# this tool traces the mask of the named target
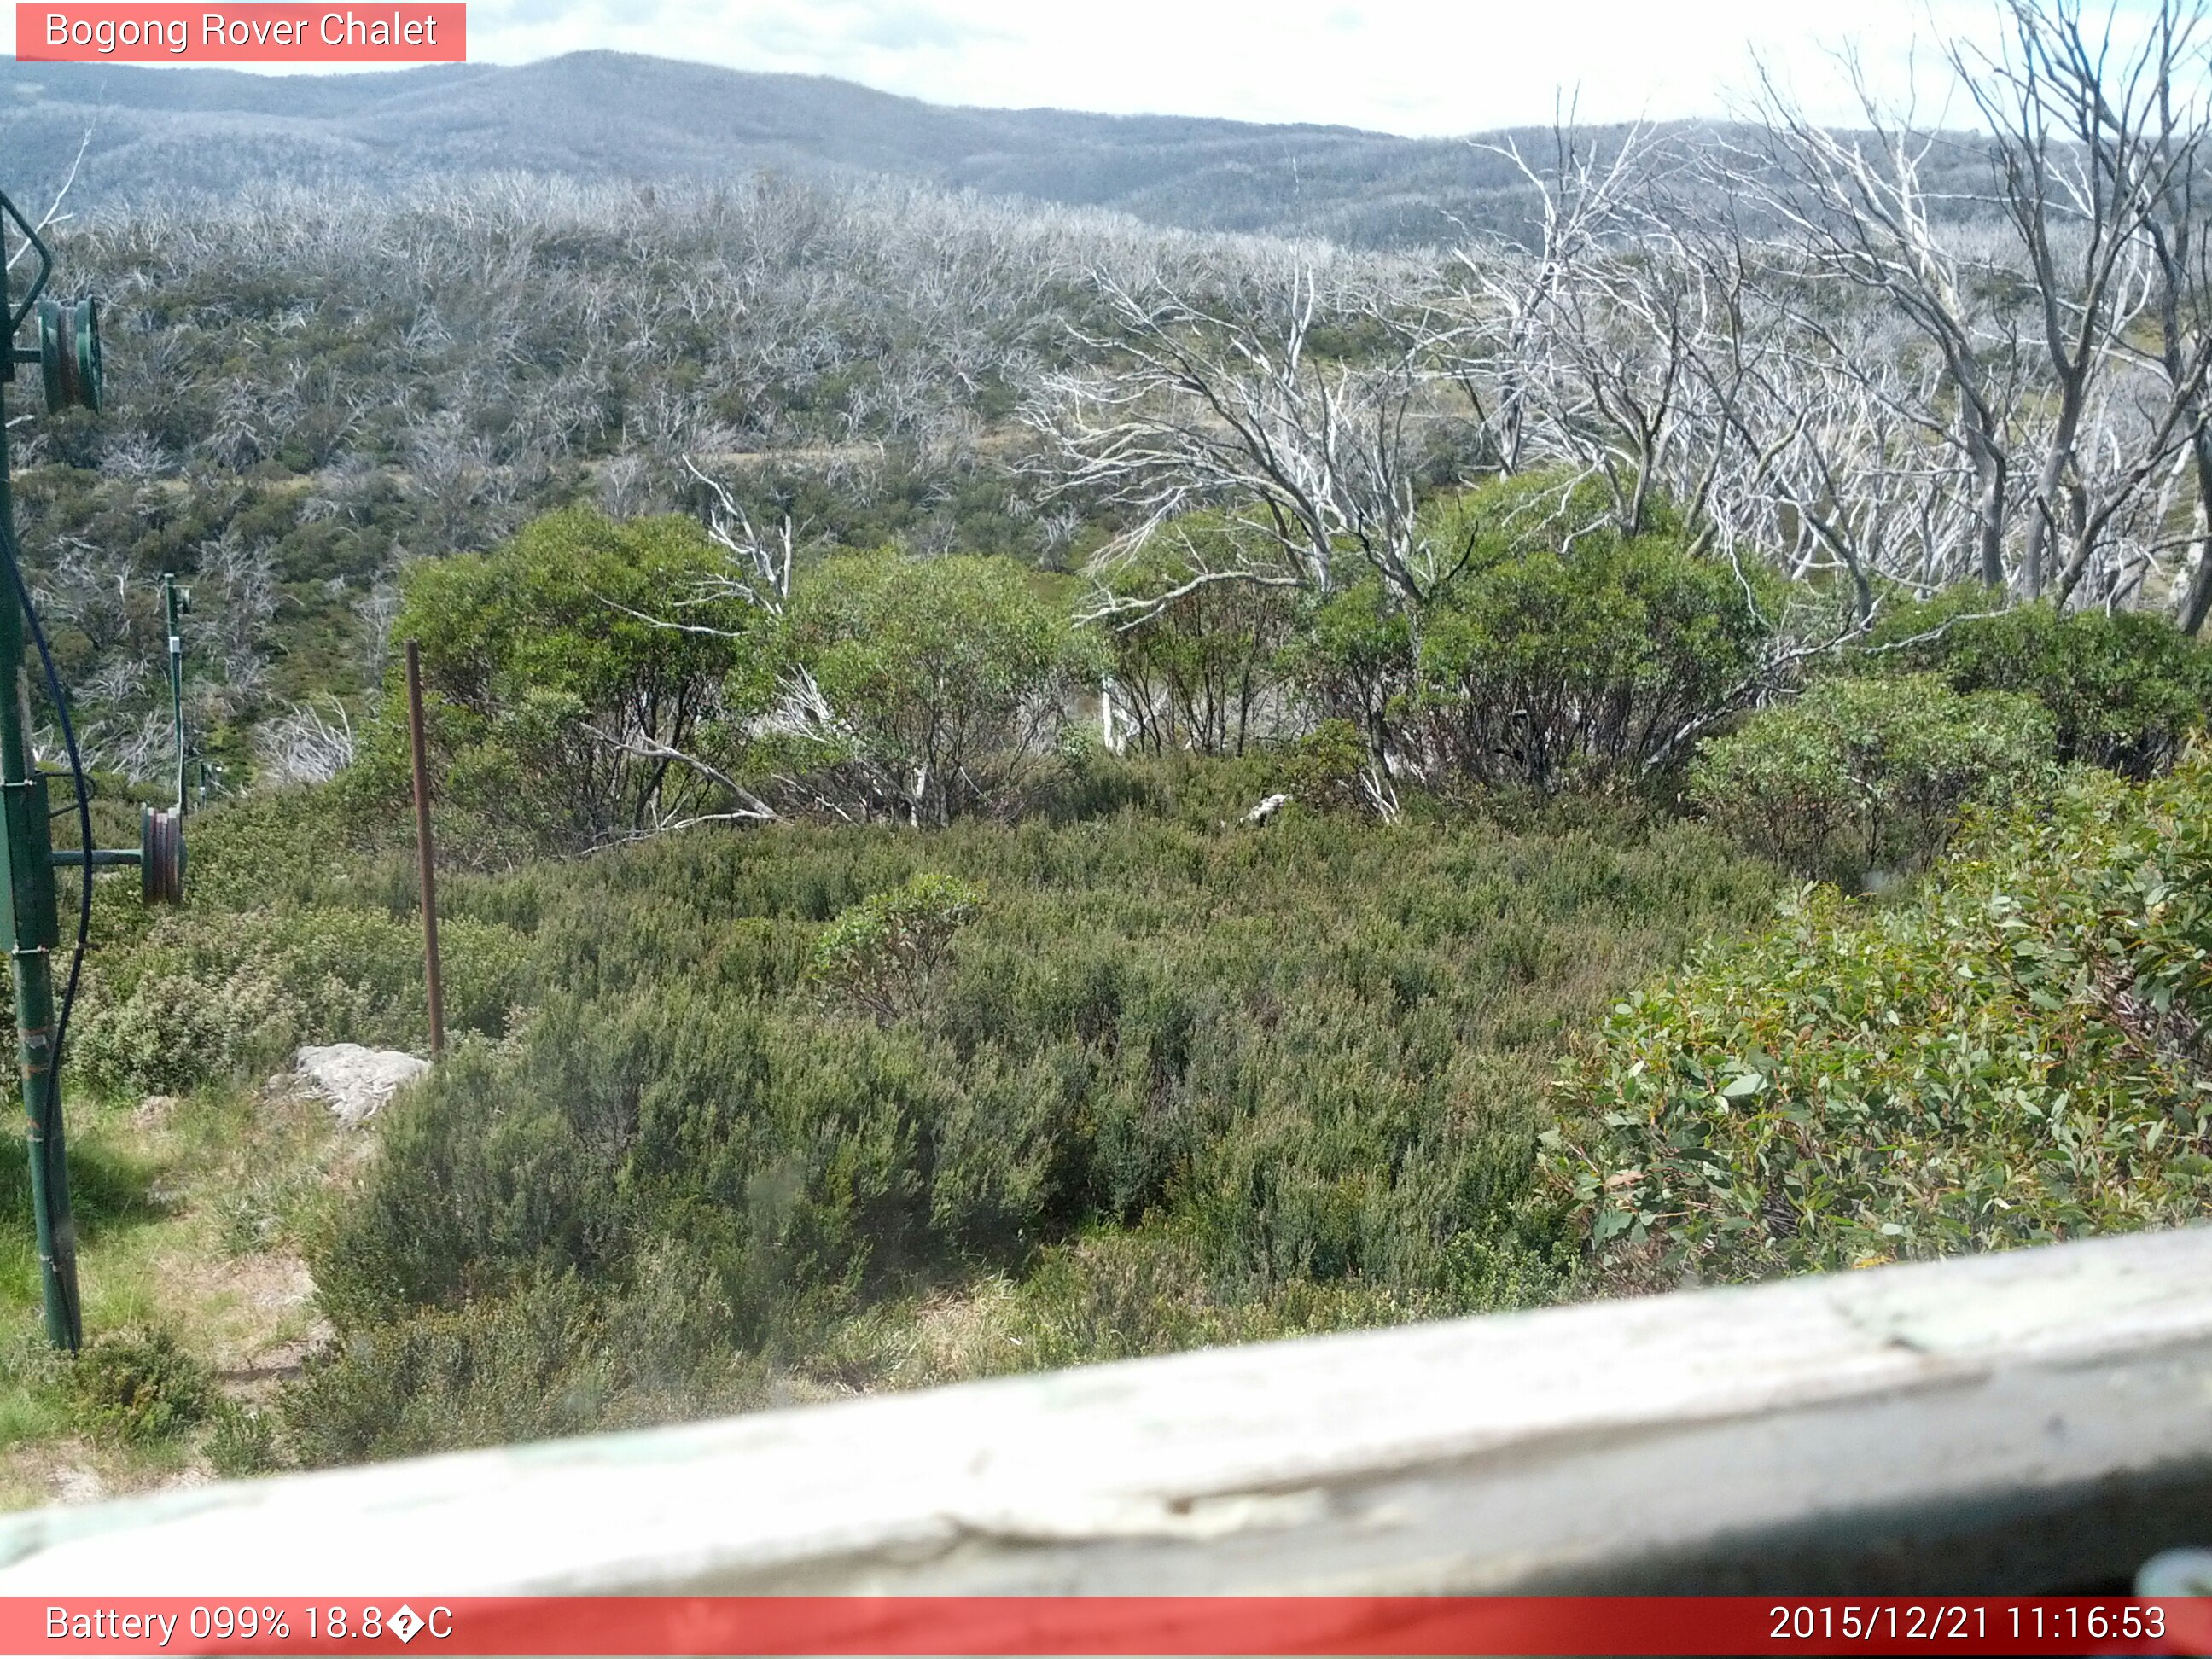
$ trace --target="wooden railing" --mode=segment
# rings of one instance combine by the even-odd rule
[[[1507,1590],[1997,1591],[2123,1587],[2146,1558],[2172,1545],[2212,1542],[2212,1229],[2192,1229],[1826,1278],[1227,1349],[778,1412],[664,1430],[182,1491],[0,1520],[0,1594],[487,1593],[536,1591],[1427,1592]]]

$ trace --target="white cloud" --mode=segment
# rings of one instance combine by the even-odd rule
[[[1820,113],[1843,116],[1848,106],[1824,48],[1856,39],[1884,87],[1899,86],[1908,43],[1991,14],[1969,0],[1866,0],[1842,14],[1759,0],[1120,0],[1113,5],[1041,5],[1028,0],[655,0],[634,7],[562,6],[542,0],[480,0],[471,7],[472,56],[511,63],[589,46],[711,61],[740,68],[834,75],[934,101],[1220,116],[1248,120],[1314,121],[1435,135],[1549,119],[1559,94],[1578,96],[1582,115],[1595,120],[1720,113],[1748,83],[1753,50],[1807,93]]]

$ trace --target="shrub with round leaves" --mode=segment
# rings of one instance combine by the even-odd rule
[[[2212,765],[2199,760],[2159,783],[2137,787],[2087,769],[2071,773],[2049,807],[2023,805],[1973,828],[1968,846],[1906,904],[1869,905],[1812,888],[1762,938],[1705,955],[1674,981],[1620,1004],[1598,1040],[1568,1064],[1557,1085],[1562,1123],[1542,1137],[1552,1189],[1573,1205],[1600,1279],[1620,1289],[1819,1271],[2202,1219],[2212,1204],[2212,1086],[2203,1038],[2212,997]]]
[[[1995,691],[1961,696],[1932,675],[1892,679],[1832,679],[1818,682],[1796,701],[1762,711],[1734,733],[1707,742],[1691,770],[1691,795],[1708,818],[1741,843],[1775,858],[1808,877],[1856,885],[1871,876],[1918,868],[1943,850],[1968,804],[2002,804],[2048,777],[2053,743],[2051,720],[2039,702],[2025,696]]]
[[[2212,705],[2212,650],[2154,611],[2057,611],[2047,604],[2022,605],[1992,611],[1988,591],[1975,585],[1952,590],[1927,601],[1892,606],[1859,649],[1844,659],[1845,672],[1863,673],[1935,672],[1958,691],[2005,690],[2035,696],[2051,714],[2059,760],[2094,764],[2141,781],[2170,769],[2191,736],[2203,730]]]

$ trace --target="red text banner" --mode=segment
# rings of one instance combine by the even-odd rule
[[[0,1598],[0,1653],[109,1655],[229,1654],[1103,1656],[1877,1654],[2132,1654],[2212,1652],[2212,1600],[2115,1598],[1895,1598],[854,1596],[453,1598],[414,1593],[385,1597]]]
[[[198,5],[136,4],[122,3],[15,4],[15,54],[18,61],[93,61],[239,63],[414,63],[466,61],[466,7],[459,3],[377,5],[264,3]]]

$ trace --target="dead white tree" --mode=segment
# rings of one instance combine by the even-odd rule
[[[787,514],[774,540],[762,538],[750,517],[726,485],[701,469],[690,455],[682,457],[685,471],[709,493],[706,529],[710,541],[722,550],[727,562],[727,574],[714,580],[698,594],[682,597],[679,604],[720,603],[734,599],[772,615],[781,615],[789,596],[793,553],[793,521]]]
[[[65,210],[66,201],[74,186],[94,133],[96,124],[87,126],[71,161],[48,204],[33,226],[35,231],[42,233],[74,216]],[[10,270],[30,251],[30,243],[25,240],[7,255],[6,267]]]
[[[1161,281],[1140,291],[1103,272],[1093,275],[1103,323],[1073,330],[1092,367],[1049,377],[1027,413],[1051,446],[1049,489],[1079,491],[1136,509],[1138,526],[1108,549],[1107,558],[1133,550],[1179,515],[1207,507],[1244,510],[1263,531],[1264,559],[1194,572],[1194,580],[1282,583],[1326,594],[1348,563],[1370,568],[1401,600],[1418,606],[1449,576],[1449,551],[1431,546],[1417,518],[1417,477],[1425,390],[1437,378],[1434,333],[1407,319],[1419,307],[1347,285],[1302,256],[1261,276],[1228,280],[1211,300]],[[1324,352],[1315,337],[1325,325],[1359,331],[1362,348]]]
[[[73,188],[95,129],[88,125],[82,137],[78,149],[49,204],[34,223],[33,229],[40,234],[73,216],[64,210],[67,198]],[[15,247],[5,254],[5,269],[11,270],[31,251],[32,244],[28,238],[19,238]],[[29,422],[33,417],[28,414],[21,414],[9,417],[5,424],[11,429]]]
[[[1924,594],[1971,573],[1957,561],[1973,523],[1973,475],[1927,414],[1940,398],[1934,366],[1897,350],[1881,318],[1798,321],[1799,326],[1759,355],[1730,411],[1739,438],[1735,459],[1714,491],[1711,518],[1723,546],[1766,551],[1794,582],[1838,574],[1848,583],[1856,619],[1870,623],[1886,585],[1898,583]]]
[[[2212,341],[2183,328],[2148,350],[2137,337],[2163,323],[2156,230],[2193,186],[2207,123],[2202,4],[2157,0],[2147,27],[2116,6],[2092,22],[2077,0],[2004,0],[2008,29],[1995,51],[1954,44],[1949,61],[1989,127],[2002,185],[1997,193],[2031,277],[2041,380],[2052,408],[2036,471],[2027,485],[2020,585],[2030,598],[2049,590],[2062,606],[2116,540],[2123,541],[2148,489],[2203,430]]]
[[[1510,161],[1535,200],[1533,247],[1492,236],[1465,243],[1454,251],[1462,281],[1456,295],[1466,325],[1439,344],[1444,362],[1469,400],[1498,470],[1510,476],[1530,462],[1530,439],[1545,403],[1547,359],[1584,274],[1608,246],[1620,244],[1628,217],[1646,186],[1651,139],[1646,128],[1632,127],[1607,154],[1583,140],[1569,110],[1554,125],[1553,154],[1540,167],[1513,142],[1481,147]]]
[[[1760,109],[1767,140],[1763,155],[1738,175],[1784,228],[1815,275],[1840,280],[1878,297],[1911,325],[1942,367],[1937,402],[1922,412],[1925,424],[1948,427],[1973,476],[1971,568],[1980,581],[2002,591],[2008,582],[2007,552],[2014,492],[2016,399],[2021,350],[2018,318],[1996,297],[2008,273],[1960,234],[1924,180],[1931,156],[1944,140],[1914,120],[1910,109],[1895,113],[1876,95],[1856,56],[1846,52],[1840,62],[1865,121],[1864,131],[1842,133],[1809,118],[1760,66]]]
[[[2153,21],[2163,71],[2154,103],[2154,148],[2186,161],[2165,170],[2142,216],[2142,233],[2155,271],[2156,368],[2170,389],[2189,388],[2187,469],[2194,500],[2186,509],[2185,575],[2175,602],[2175,621],[2191,635],[2200,633],[2212,608],[2212,392],[2200,365],[2212,345],[2212,230],[2202,175],[2207,145],[2207,91],[2202,76],[2191,82],[2178,72],[2191,58],[2203,58],[2203,9],[2161,4]]]
[[[1951,137],[1879,102],[1854,58],[1842,60],[1870,131],[1843,134],[1814,124],[1763,77],[1767,150],[1739,176],[1779,222],[1810,275],[1860,289],[1908,324],[1941,375],[1917,374],[1910,349],[1884,363],[1854,359],[1844,366],[1905,427],[1947,435],[1971,475],[1970,563],[1983,581],[2021,598],[2113,604],[2186,548],[2196,562],[2175,604],[2185,626],[2199,627],[2212,602],[2202,529],[2175,535],[2176,514],[2200,522],[2212,474],[2212,368],[2197,176],[2211,125],[2203,0],[2156,0],[2148,9],[2113,4],[2093,18],[2078,0],[1998,0],[1999,33],[1990,45],[1954,41],[1942,58],[1959,100],[1978,117],[1982,132]],[[1982,179],[1968,191],[1927,182],[1937,166]],[[1805,307],[1816,339],[1836,303]],[[1946,470],[1913,459],[1905,471],[1939,480]]]
[[[318,784],[328,781],[352,763],[358,746],[349,715],[342,701],[331,696],[310,703],[290,705],[285,714],[259,723],[252,738],[264,777],[278,784]]]

